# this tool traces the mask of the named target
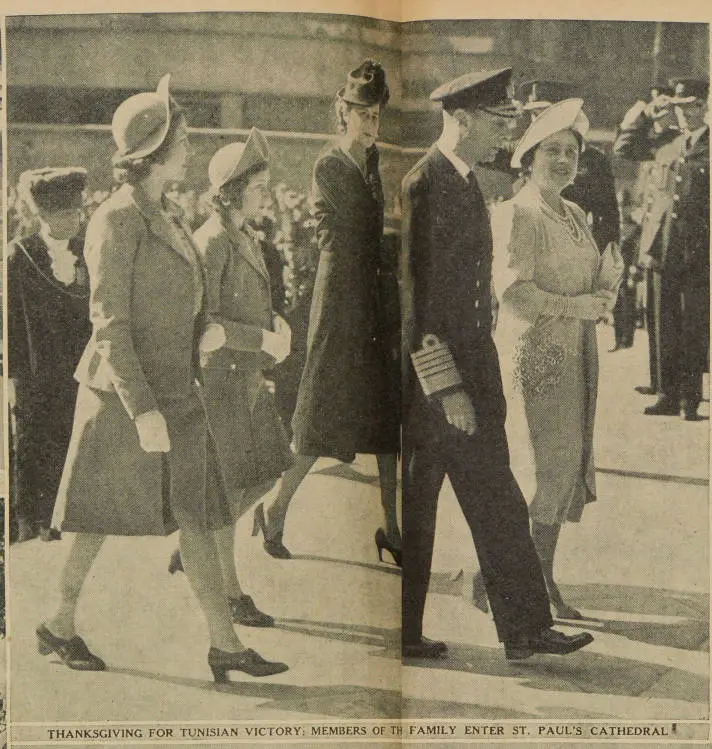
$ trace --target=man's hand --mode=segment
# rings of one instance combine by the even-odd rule
[[[475,410],[469,397],[463,390],[459,390],[442,397],[442,405],[447,422],[459,430],[465,432],[468,436],[472,436],[475,432],[477,427]]]

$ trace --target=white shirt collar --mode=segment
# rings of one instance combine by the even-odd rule
[[[441,137],[437,142],[437,147],[443,155],[451,162],[454,167],[463,178],[463,179],[468,180],[469,175],[472,171],[471,167],[452,150]]]
[[[68,251],[69,239],[63,240],[56,239],[50,235],[47,226],[43,223],[41,226],[39,233],[41,238],[51,252],[50,254],[61,253]]]

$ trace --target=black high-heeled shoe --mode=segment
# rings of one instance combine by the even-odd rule
[[[183,572],[184,570],[180,553],[180,549],[175,549],[172,554],[169,563],[168,570],[169,574],[174,574],[177,572]]]
[[[216,683],[220,684],[229,683],[228,671],[242,671],[252,676],[261,677],[277,674],[288,670],[287,664],[279,662],[271,662],[264,659],[254,649],[246,649],[240,652],[234,653],[227,652],[211,647],[208,654],[208,663]]]
[[[269,533],[268,526],[265,515],[263,503],[259,503],[255,508],[253,520],[253,525],[252,536],[256,537],[261,531],[264,539],[263,547],[268,554],[273,557],[279,559],[291,559],[292,555],[288,548],[282,542],[283,532]]]
[[[384,549],[390,553],[396,565],[402,568],[402,549],[395,546],[390,542],[383,528],[378,528],[375,535],[375,543],[378,551],[379,561],[383,562],[382,553]]]

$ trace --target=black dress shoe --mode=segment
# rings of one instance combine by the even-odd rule
[[[645,395],[653,395],[657,394],[657,390],[650,386],[637,386],[633,389],[639,393]]]
[[[48,542],[57,541],[61,540],[61,532],[54,528],[46,526],[40,525],[39,531],[39,535],[40,539],[44,542]]]
[[[289,667],[284,663],[267,661],[252,649],[247,649],[237,653],[227,652],[211,647],[208,656],[208,662],[216,683],[228,683],[228,671],[242,671],[252,676],[259,677],[269,676],[287,671]]]
[[[48,630],[45,625],[40,625],[36,631],[38,647],[38,652],[43,655],[47,655],[53,652],[57,654],[65,665],[74,670],[89,671],[100,671],[105,670],[105,663],[97,656],[91,653],[82,638],[76,635],[68,640],[57,637]]]
[[[667,398],[660,398],[655,404],[644,409],[644,415],[669,416],[678,416],[680,413],[680,407],[679,403],[676,403]]]
[[[520,660],[528,657],[536,653],[544,654],[563,655],[571,654],[593,642],[593,636],[587,632],[583,632],[570,636],[556,630],[549,628],[534,636],[523,636],[513,641],[505,642],[505,653],[508,660]]]
[[[229,598],[229,602],[232,621],[246,626],[259,627],[274,627],[274,621],[273,617],[260,611],[256,606],[251,596],[244,594],[237,598]]]
[[[411,643],[403,643],[402,648],[402,656],[408,658],[438,658],[447,654],[448,650],[446,643],[439,641],[429,639],[425,637],[421,637],[419,641]]]

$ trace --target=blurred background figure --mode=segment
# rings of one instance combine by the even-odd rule
[[[50,528],[54,504],[70,439],[77,388],[73,373],[90,335],[88,275],[83,256],[82,204],[88,173],[81,167],[39,169],[24,172],[19,179],[18,195],[23,207],[19,226],[37,229],[10,242],[7,260],[8,339],[8,366],[13,446],[13,479],[11,483],[11,501],[18,541],[25,541],[38,535],[47,542],[59,538],[58,532]]]
[[[644,409],[646,415],[677,416],[682,408],[685,420],[695,421],[702,396],[703,373],[709,369],[709,112],[708,107],[709,83],[707,79],[681,78],[669,81],[671,93],[658,93],[650,102],[637,101],[624,117],[614,147],[615,153],[624,158],[639,161],[652,161],[645,191],[638,263],[648,270],[647,299],[651,370],[651,392],[657,392],[658,402]]]
[[[624,270],[615,305],[613,309],[613,322],[615,334],[615,342],[613,351],[629,348],[633,345],[635,330],[637,326],[637,286],[642,279],[642,275],[637,267],[637,260],[640,237],[640,230],[641,210],[633,205],[629,190],[625,189],[620,194],[621,232],[621,242],[620,249],[624,264]]]

